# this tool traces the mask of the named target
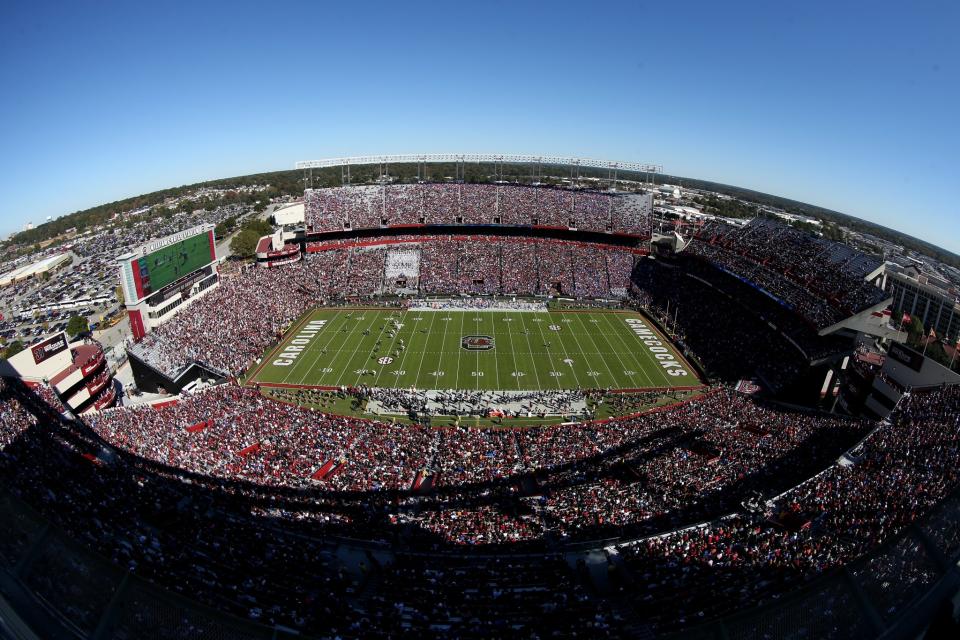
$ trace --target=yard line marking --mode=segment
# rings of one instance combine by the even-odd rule
[[[565,356],[565,360],[571,360],[569,368],[573,374],[578,389],[582,388],[582,384],[577,373],[578,364],[573,361],[566,349],[565,342],[561,335],[562,331],[557,331],[557,337],[559,340]],[[584,357],[582,351],[582,346],[581,349],[581,357]],[[562,330],[562,324],[559,325]]]
[[[503,389],[500,378],[499,369],[499,356],[497,351],[496,326],[496,322],[494,321],[495,315],[488,313],[484,315],[489,321],[491,325],[491,329],[490,334],[494,341],[494,352],[491,354],[494,360],[495,368],[495,373],[497,381],[497,389],[502,390]]]
[[[648,387],[654,387],[659,386],[654,384],[652,379],[647,372],[648,366],[659,366],[654,363],[650,363],[650,360],[648,359],[641,360],[636,353],[639,348],[639,344],[636,349],[626,349],[626,351],[637,365],[640,372],[646,380]],[[619,326],[612,323],[607,316],[607,314],[604,314],[604,318],[609,326]],[[644,365],[644,360],[649,364]],[[623,363],[622,357],[620,362]],[[618,358],[620,357],[618,353]]]
[[[351,361],[356,354],[362,341],[362,332],[361,337],[350,356],[343,365],[343,371],[340,373],[334,386],[342,386],[343,377],[348,372]],[[347,343],[349,338],[355,335],[356,331],[356,327],[354,327],[347,335],[341,344],[339,349],[334,355],[332,362],[336,362],[340,359],[338,357],[343,348]],[[370,314],[373,316],[373,320],[367,328],[368,329],[374,325],[377,318],[377,314]]]
[[[480,369],[480,354],[479,349],[476,353],[476,370],[475,368],[476,389],[474,389],[479,391],[480,384],[480,380],[482,373]],[[476,323],[475,325],[473,334],[475,335],[479,334],[479,323],[481,319],[480,316],[476,316],[474,319]]]
[[[638,384],[634,373],[634,375],[627,374],[627,371],[631,370],[628,366],[623,360],[618,350],[613,349],[612,354],[617,356],[617,358],[620,362],[621,366],[623,367],[624,375],[627,375],[630,379],[632,384],[636,387],[641,387],[645,385]],[[602,336],[604,340],[607,344],[608,348],[613,348],[609,341],[607,337],[608,333],[599,330],[598,334]],[[638,366],[640,367],[634,366],[637,368],[643,373],[643,366]],[[635,361],[635,365],[637,364]],[[649,385],[649,378],[648,383]]]
[[[311,374],[316,364],[321,364],[320,358],[314,358],[312,354],[316,353],[316,349],[317,343],[310,345],[309,350],[303,353],[303,360],[308,363],[306,374],[300,376],[297,384],[313,384],[318,382],[312,378]],[[329,332],[329,336],[326,342],[321,348],[322,351],[333,342],[337,334],[337,330],[333,329],[333,323],[343,317],[341,311],[336,311],[333,317],[323,328],[322,332]],[[297,367],[303,363],[299,362],[295,364],[290,373],[293,374]],[[311,316],[311,320],[323,315],[315,312]],[[286,376],[283,381],[286,382]]]
[[[618,380],[617,376],[614,375],[612,370],[607,362],[607,358],[603,357],[600,358],[611,377],[611,384],[616,385]],[[590,339],[592,343],[596,354],[601,355],[599,348],[591,333],[587,330],[585,333]],[[582,319],[582,314],[574,314],[578,316],[578,321],[583,325],[586,331],[587,328]],[[580,343],[578,338],[576,338],[576,333],[574,333],[575,339],[579,345]]]
[[[461,358],[461,353],[462,349],[458,348],[457,353],[457,379],[455,384],[459,389],[460,364]],[[460,313],[461,321],[460,335],[462,338],[463,332],[463,328],[465,317],[465,313]],[[445,336],[446,334],[446,328],[445,330]]]
[[[397,329],[391,342],[390,346],[385,354],[387,356],[391,356],[398,338],[400,337],[401,329]],[[388,365],[382,365],[375,377],[373,387],[377,386],[379,382],[380,377],[383,373]],[[400,356],[391,363],[395,368],[395,370],[399,370],[401,365]],[[407,312],[404,309],[401,313],[399,324],[406,326],[404,320]],[[387,321],[385,327],[393,320],[393,314],[392,312],[385,315]],[[406,354],[406,350],[402,353]]]
[[[286,383],[289,378],[294,375],[298,368],[307,363],[308,374],[314,363],[309,354],[312,353],[316,344],[312,342],[301,354],[299,358],[284,376],[281,382]],[[336,312],[332,318],[321,329],[320,333],[324,334],[328,331],[333,335],[332,326],[339,317],[339,312]],[[315,320],[319,317],[315,310],[309,315],[307,325],[311,321]],[[290,334],[283,342],[285,345],[289,340],[294,339],[299,330]],[[302,376],[301,376],[296,384],[302,384]]]
[[[524,333],[522,334],[526,337],[526,341],[528,345],[530,355],[532,356],[533,349],[532,348],[526,326],[524,316],[523,314],[519,314]],[[539,376],[538,369],[535,362],[530,358],[530,364],[534,371],[537,382],[537,390],[542,390],[543,388]]]
[[[512,331],[510,328],[511,322],[508,326],[508,336],[510,336],[510,349],[511,353],[514,363],[514,373],[522,373],[517,361],[516,350],[514,347],[512,336]],[[516,375],[516,383],[519,388],[520,382],[520,377]],[[539,381],[538,384],[539,387]]]
[[[426,348],[432,335],[432,330],[433,324],[436,318],[435,313],[431,318],[430,327],[426,335],[426,340],[424,346],[425,348],[421,355],[420,361],[418,367],[417,374],[415,379],[414,384],[415,385],[419,384],[420,378],[420,374],[427,350]],[[439,379],[436,380],[439,382]],[[412,337],[411,340],[412,343]]]
[[[682,359],[676,351],[671,341],[660,333],[655,327],[654,323],[642,315],[638,316],[651,331],[657,336],[657,340],[661,341],[663,346],[676,358],[677,362],[682,362]],[[672,380],[665,372],[653,352],[648,349],[641,350],[645,356],[651,363],[653,368],[657,371],[659,376],[664,382],[664,386],[669,387],[676,386],[676,380]]]
[[[556,370],[556,365],[553,359],[552,353],[547,352],[551,365],[552,369],[552,373],[563,373],[557,369]],[[540,326],[542,322],[536,323],[538,330],[541,335],[541,339],[544,341],[544,345],[546,345],[546,339]],[[560,375],[554,376],[555,380],[556,380],[558,389],[562,389],[562,385],[560,381]],[[527,339],[529,344],[529,333]],[[531,349],[532,352],[532,346]]]
[[[374,320],[374,324],[377,318],[382,320],[383,324],[377,337],[377,342],[379,342],[390,323],[390,313],[376,313]],[[360,350],[360,348],[363,344],[365,336],[361,335],[359,343],[348,360],[347,371],[349,371],[349,366],[353,359]],[[353,386],[358,386],[362,378],[363,374],[357,374],[357,379]],[[364,364],[361,368],[362,369],[368,368]],[[364,361],[366,363],[368,360],[365,356]],[[370,354],[372,357],[372,348]]]
[[[314,351],[312,348],[309,352],[304,354],[307,360],[310,360],[310,365],[305,374],[300,376],[297,384],[313,384],[318,381],[311,378],[311,374],[316,364],[325,364],[330,365],[338,363],[336,357],[347,340],[343,339],[339,348],[329,361],[321,362],[319,358],[313,358]],[[346,321],[339,323],[335,328],[331,327],[330,337],[326,344],[321,349],[321,350],[332,344],[337,337],[341,328],[346,326]],[[338,312],[336,318],[342,320],[347,317],[345,313]]]

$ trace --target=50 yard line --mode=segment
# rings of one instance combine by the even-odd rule
[[[480,353],[478,349],[476,352],[476,368],[474,376],[476,380],[476,390],[479,390],[480,386],[480,380],[483,373],[480,369]],[[473,334],[478,336],[480,328],[480,321],[482,320],[482,316],[478,315],[474,317],[475,325]]]
[[[403,327],[397,329],[385,356],[392,353]],[[377,386],[379,382],[380,377],[384,372],[388,365],[382,365],[375,377],[373,386]],[[399,370],[403,358],[397,358],[391,364],[395,365],[395,371]],[[399,324],[406,326],[406,323],[402,321],[405,319],[407,311],[402,311]],[[383,326],[387,326],[392,320],[392,312],[390,313],[386,313],[387,323]],[[404,349],[404,354],[407,352]],[[397,386],[395,383],[393,386]]]
[[[459,381],[460,371],[461,353],[461,349],[457,348],[457,353],[456,380],[453,388],[460,389]],[[463,336],[463,327],[464,317],[461,312],[461,324],[460,335]],[[444,346],[446,341],[446,327],[449,326],[445,324],[444,339]],[[443,347],[441,347],[441,361],[443,357]]]

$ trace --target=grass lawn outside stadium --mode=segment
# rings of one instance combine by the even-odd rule
[[[641,314],[630,311],[592,310],[547,311],[457,310],[405,310],[347,307],[317,309],[301,318],[254,369],[247,382],[267,388],[335,388],[360,386],[393,388],[490,390],[509,391],[600,389],[640,391],[693,388],[702,385],[693,369]]]

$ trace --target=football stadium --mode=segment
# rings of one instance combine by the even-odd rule
[[[11,358],[0,381],[0,594],[20,637],[97,638],[549,638],[913,638],[960,582],[960,375],[901,343],[904,333],[879,258],[771,218],[731,221],[714,216],[665,226],[654,204],[660,165],[561,157],[443,154],[344,158],[297,163],[306,189],[249,261],[221,259],[212,227],[200,226],[126,251],[117,260],[133,336],[124,353],[143,399],[100,396],[103,378],[63,338],[56,373],[43,368],[42,348]]]

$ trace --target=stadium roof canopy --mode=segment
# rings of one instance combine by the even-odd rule
[[[286,225],[303,224],[305,221],[305,204],[302,202],[299,202],[281,206],[276,209],[273,214],[277,225]]]
[[[494,163],[556,165],[631,171],[649,173],[661,173],[663,169],[662,165],[649,163],[627,162],[552,156],[493,154],[407,154],[403,155],[385,155],[363,156],[296,162],[295,169],[308,169],[377,164],[430,163]]]

